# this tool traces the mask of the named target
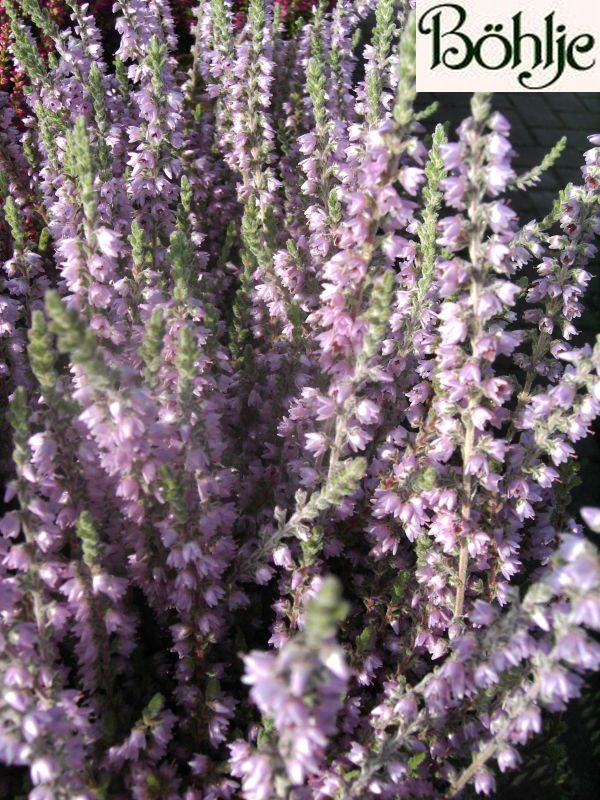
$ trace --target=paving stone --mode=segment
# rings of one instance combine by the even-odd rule
[[[539,93],[528,94],[514,93],[505,95],[510,99],[513,106],[518,112],[524,116],[524,121],[527,122],[527,118],[530,113],[537,112],[544,112],[549,110],[548,101]]]
[[[502,110],[509,109],[513,108],[509,95],[505,93],[498,93],[494,94],[493,103],[495,108]]]
[[[556,111],[546,104],[542,107],[528,107],[525,109],[516,108],[517,113],[519,118],[526,127],[530,128],[536,126],[546,126],[554,128],[561,125],[561,120]]]
[[[581,179],[581,174],[580,165],[569,167],[558,167],[557,171],[558,173],[558,178],[557,185],[564,185],[568,183],[577,181]]]
[[[577,148],[568,146],[565,150],[561,157],[561,165],[563,166],[579,168],[583,162],[582,151]]]
[[[532,127],[531,130],[534,138],[537,143],[546,147],[550,147],[554,145],[561,136],[568,135],[568,132],[565,130],[563,125],[555,125],[550,127]],[[568,143],[573,144],[569,136]]]
[[[594,93],[582,97],[583,102],[587,110],[591,111],[597,115],[600,115],[600,93]]]
[[[509,108],[514,109],[518,108],[518,99],[517,99],[519,95],[516,93],[505,93],[501,95],[501,96]],[[493,95],[493,104],[495,104],[495,99],[497,95]]]
[[[600,107],[599,112],[594,121],[594,115],[590,115],[588,111],[584,112],[580,111],[576,112],[563,111],[559,113],[562,122],[567,129],[572,129],[589,130],[591,124],[595,121],[596,125],[600,124]],[[590,131],[590,133],[595,131]]]
[[[565,110],[576,111],[585,111],[585,104],[582,94],[574,93],[560,92],[562,93],[539,93],[546,99],[543,101],[560,112]]]
[[[580,161],[583,162],[583,153],[588,150],[591,146],[588,138],[590,134],[596,132],[588,126],[584,129],[575,130],[571,129],[565,129],[563,133],[567,138],[569,145],[574,147],[580,152]]]
[[[537,188],[532,196],[534,205],[540,217],[548,213],[551,209],[557,192]]]
[[[579,160],[583,162],[583,154],[589,147],[588,134],[588,130],[580,130],[568,129],[564,127],[558,127],[554,128],[533,128],[532,131],[538,143],[548,149],[554,145],[562,136],[566,136],[568,146],[576,149],[579,154]]]
[[[589,93],[578,93],[577,96],[587,107],[588,104],[593,106],[600,107],[600,95],[596,92],[591,92]]]
[[[516,119],[511,119],[512,128],[511,131],[511,140],[515,148],[518,149],[523,146],[534,144],[534,142],[531,133],[521,121]]]
[[[536,145],[522,146],[516,150],[516,154],[514,162],[517,166],[530,168],[540,163],[544,156],[546,150]]]

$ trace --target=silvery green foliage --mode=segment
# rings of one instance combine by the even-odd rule
[[[19,130],[2,101],[3,214],[10,236],[3,263],[0,338],[14,452],[0,532],[0,759],[17,770],[17,789],[34,800],[57,798],[314,799],[455,797],[470,783],[479,793],[494,793],[494,771],[517,768],[520,748],[542,727],[543,713],[561,710],[580,691],[584,673],[600,666],[600,651],[585,629],[600,630],[600,569],[595,551],[568,512],[576,442],[587,434],[600,408],[600,347],[577,347],[576,327],[599,226],[600,136],[592,136],[580,185],[568,187],[544,220],[521,225],[505,196],[513,186],[533,190],[542,169],[516,176],[507,121],[484,95],[474,95],[471,114],[451,137],[415,112],[415,25],[409,2],[322,3],[290,33],[270,1],[252,0],[242,27],[227,0],[200,1],[191,60],[178,59],[169,4],[155,0],[116,0],[116,59],[107,63],[97,27],[86,6],[72,2],[72,27],[60,32],[35,0],[10,1],[14,57],[30,77],[29,116]],[[41,32],[55,40],[56,57],[40,61],[34,36]],[[372,40],[363,42],[364,18],[375,10]],[[584,509],[584,520],[597,531],[597,510]]]

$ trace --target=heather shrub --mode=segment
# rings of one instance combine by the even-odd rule
[[[9,93],[12,109],[20,119],[26,112],[26,105],[24,97],[24,89],[27,84],[25,73],[14,60],[10,51],[11,37],[10,21],[3,2],[0,2],[0,91]],[[105,46],[110,54],[114,31],[113,0],[92,0],[88,5],[103,37]],[[181,39],[187,45],[187,34],[193,23],[193,0],[171,0],[170,5],[175,31],[180,36],[180,45],[177,55],[187,55],[181,46]],[[58,27],[62,28],[69,24],[70,0],[40,0],[40,6],[45,9]],[[280,7],[282,15],[288,23],[300,15],[309,15],[312,4],[309,0],[275,0]],[[42,33],[38,43],[40,55],[45,59],[54,49],[54,41]],[[236,20],[242,22],[248,6],[247,0],[236,0],[232,9],[238,13]]]
[[[521,176],[512,169],[509,124],[486,95],[474,95],[471,114],[452,135],[415,111],[415,27],[409,3],[384,0],[320,5],[292,37],[277,5],[251,0],[242,28],[227,0],[206,0],[197,6],[191,69],[179,66],[170,5],[158,0],[117,0],[115,27],[119,37],[114,63],[106,62],[99,28],[86,6],[72,2],[71,25],[61,29],[35,0],[8,1],[15,58],[31,84],[23,130],[2,100],[3,215],[10,235],[3,261],[0,342],[12,450],[0,539],[0,754],[6,795],[41,800],[112,799],[435,798],[495,792],[495,772],[519,768],[521,748],[582,689],[585,673],[600,666],[600,649],[588,631],[600,630],[600,564],[569,506],[576,470],[574,443],[587,435],[600,407],[600,347],[578,346],[576,328],[599,227],[600,135],[592,135],[579,186],[567,186],[545,218],[522,225],[505,196],[516,187],[530,192],[564,145],[560,142],[539,168]],[[33,29],[54,41],[55,57],[42,61]],[[375,9],[371,41],[362,41],[363,20]],[[598,533],[600,511],[587,508],[583,519]]]
[[[9,107],[12,114],[11,123],[18,125],[27,112],[25,96],[28,85],[27,76],[12,53],[10,45],[12,40],[10,20],[4,3],[0,0],[0,93],[6,93],[9,97],[3,102]],[[178,38],[178,46],[174,55],[184,65],[191,57],[189,50],[190,35],[193,24],[193,0],[170,0],[174,31]],[[114,25],[113,0],[90,0],[89,11],[93,16],[100,31],[104,58],[111,62],[117,45]],[[312,4],[307,0],[274,0],[280,8],[283,22],[290,29],[298,16],[308,16]],[[69,0],[39,0],[40,5],[59,29],[69,26]],[[37,42],[38,52],[45,64],[54,49],[54,40],[40,29]],[[248,5],[247,0],[235,0],[232,19],[234,30],[243,25]],[[0,244],[6,239],[6,227],[0,219]],[[5,168],[4,162],[0,162],[1,167]]]
[[[11,35],[11,28],[9,19],[3,2],[0,2],[0,91],[9,93],[11,106],[19,119],[25,114],[24,89],[26,82],[25,74],[15,63],[10,51]],[[66,15],[66,6],[63,0],[47,0],[42,4],[53,20],[59,25],[64,23]],[[52,49],[53,45],[52,41],[42,37],[39,43],[39,52],[42,57],[47,57],[48,49]]]
[[[11,39],[11,25],[4,3],[0,1],[0,91],[9,93],[11,106],[18,119],[26,114],[24,90],[27,85],[26,75],[12,56],[10,49]],[[112,48],[114,33],[114,16],[112,12],[113,4],[112,0],[92,0],[88,5],[99,27],[108,56]],[[193,17],[192,10],[193,4],[192,0],[171,0],[170,4],[176,32],[184,39],[191,26]],[[44,9],[59,28],[64,28],[69,22],[70,0],[40,0],[40,6]],[[54,51],[54,40],[42,33],[38,42],[38,51],[43,59],[47,59],[49,53]]]

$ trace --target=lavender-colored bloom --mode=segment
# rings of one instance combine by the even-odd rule
[[[540,732],[544,718],[579,695],[586,672],[600,668],[600,648],[585,629],[600,630],[600,571],[597,554],[569,515],[569,490],[577,443],[588,435],[600,410],[599,348],[574,346],[600,227],[600,137],[591,135],[581,177],[547,219],[522,226],[505,192],[535,185],[539,172],[515,176],[509,123],[480,93],[449,143],[440,125],[429,148],[429,122],[415,115],[414,2],[379,0],[322,4],[293,31],[271,0],[252,0],[243,19],[228,0],[199,1],[191,59],[181,62],[169,3],[116,0],[117,63],[110,67],[89,8],[74,4],[71,30],[61,31],[37,3],[25,3],[35,28],[14,18],[14,57],[29,77],[28,116],[20,128],[0,96],[0,357],[13,459],[2,444],[8,513],[0,520],[0,761],[29,773],[32,800],[110,797],[247,800],[455,796],[471,781],[479,794],[495,793],[494,772],[519,768],[519,748]],[[55,56],[40,62],[35,46],[36,31],[55,40]],[[356,48],[355,33],[374,11],[372,39]],[[598,510],[584,507],[581,518],[594,531]]]

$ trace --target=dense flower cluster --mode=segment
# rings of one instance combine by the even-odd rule
[[[10,22],[4,3],[0,1],[0,91],[9,93],[11,100],[11,104],[19,119],[26,114],[26,105],[23,92],[26,82],[26,75],[11,56],[10,47],[12,38]],[[90,0],[89,6],[105,39],[110,43],[114,27],[113,0]],[[193,23],[194,0],[171,0],[170,4],[176,31],[182,34],[189,30]],[[69,24],[69,10],[72,4],[67,0],[40,0],[40,6],[46,10],[59,27],[64,28]],[[274,0],[281,8],[283,15],[288,22],[300,15],[308,15],[313,5],[312,0]],[[43,57],[47,57],[48,53],[54,50],[54,41],[41,36],[39,52]],[[238,15],[237,19],[242,23],[248,7],[248,0],[235,0],[234,7]]]
[[[600,413],[600,347],[578,346],[576,328],[600,226],[600,135],[591,136],[580,185],[567,187],[545,219],[521,225],[506,193],[535,186],[542,169],[516,175],[508,121],[480,94],[452,139],[415,110],[415,20],[409,0],[320,3],[293,34],[273,1],[251,0],[242,20],[230,0],[199,0],[189,71],[179,62],[172,10],[166,0],[115,0],[115,63],[106,59],[100,28],[88,6],[69,1],[71,25],[61,27],[37,0],[5,0],[12,24],[12,54],[31,86],[22,126],[0,94],[3,241],[0,283],[0,358],[13,454],[3,454],[8,481],[0,527],[0,761],[9,766],[7,792],[37,800],[229,800],[456,797],[470,784],[480,794],[494,793],[494,772],[517,768],[522,745],[581,691],[585,671],[600,669],[600,649],[587,630],[600,631],[600,562],[569,510],[576,444]],[[41,59],[37,35],[53,41],[54,57]],[[600,511],[586,508],[583,520],[598,532]]]
[[[11,104],[19,119],[26,114],[26,106],[24,96],[24,88],[26,84],[26,78],[25,74],[11,56],[10,48],[11,38],[11,26],[4,3],[0,1],[0,91],[7,92],[10,96]],[[54,21],[59,25],[64,25],[66,18],[66,12],[67,8],[64,0],[46,0],[43,4]],[[51,40],[41,38],[39,50],[41,56],[46,57],[49,51],[53,49],[53,44]]]

